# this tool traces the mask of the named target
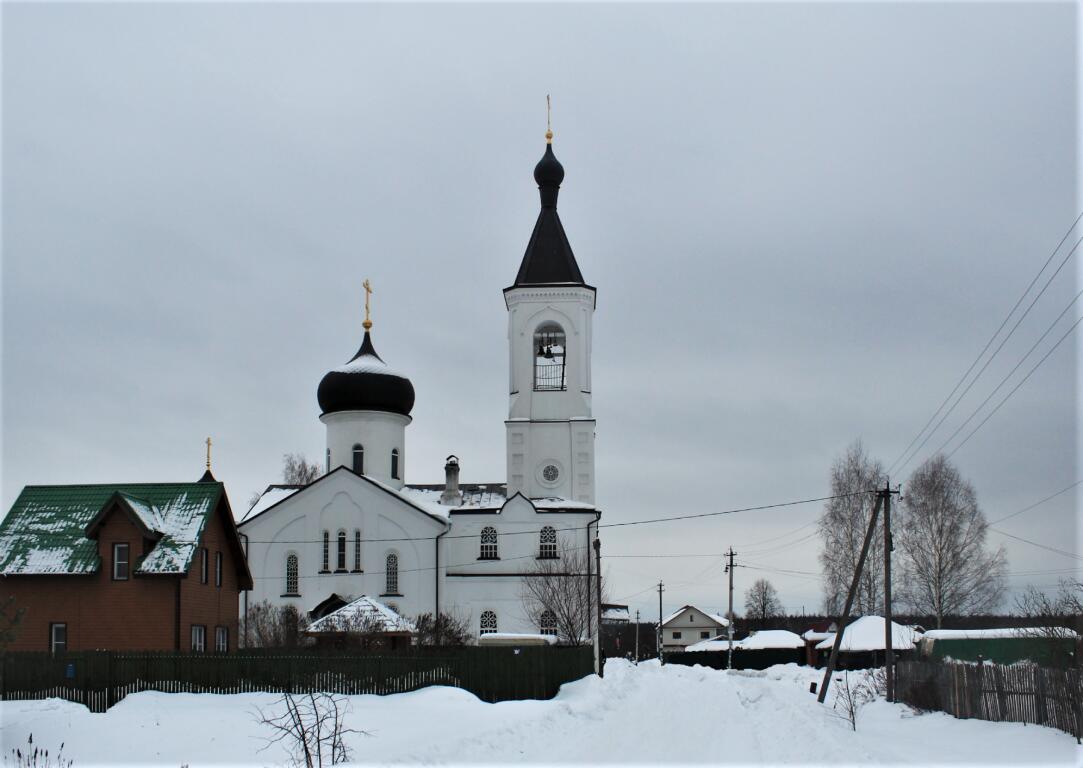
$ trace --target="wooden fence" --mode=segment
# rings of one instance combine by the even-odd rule
[[[0,656],[0,700],[60,698],[84,704],[93,712],[103,712],[129,694],[147,690],[167,692],[211,693],[280,692],[303,693],[322,691],[345,695],[402,693],[433,685],[455,686],[469,691],[486,701],[553,698],[562,684],[579,679],[593,672],[593,655],[590,647],[468,647],[451,649],[411,649],[398,652],[367,653],[363,652],[335,653],[240,652],[228,654],[145,653],[94,651],[53,655],[46,653],[7,653]]]
[[[992,664],[938,663],[904,661],[897,664],[896,692],[898,700],[920,709],[942,711],[960,718],[1029,723],[1051,726],[1075,736],[1078,742],[1083,740],[1083,691],[1079,669],[1061,669],[1040,667],[1031,664],[999,665]]]

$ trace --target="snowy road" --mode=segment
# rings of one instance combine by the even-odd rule
[[[1051,728],[958,720],[942,714],[913,715],[905,706],[876,702],[862,709],[856,732],[808,693],[808,683],[819,677],[816,671],[791,665],[757,673],[728,673],[699,668],[610,662],[605,680],[592,677],[564,687],[557,699],[489,705],[458,689],[434,688],[389,697],[353,696],[349,726],[370,733],[349,739],[359,763],[395,764],[634,763],[645,764],[718,763],[741,764],[956,764],[1001,765],[1042,764],[1081,765],[1076,740]],[[63,740],[76,768],[124,763],[155,765],[275,765],[286,759],[278,747],[259,752],[264,735],[252,714],[255,707],[272,707],[276,697],[266,694],[221,696],[145,693],[129,697],[104,715],[92,715],[80,706],[57,701],[1,703],[3,753],[23,743],[32,731],[37,745],[56,747]]]

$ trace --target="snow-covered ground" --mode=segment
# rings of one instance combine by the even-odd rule
[[[821,677],[817,670],[794,665],[776,666],[764,672],[725,672],[699,667],[640,665],[614,660],[607,663],[605,679],[591,677],[565,686],[554,700],[486,704],[464,691],[440,686],[387,697],[352,696],[348,726],[369,732],[348,738],[357,763],[397,764],[632,763],[657,765],[690,763],[855,765],[859,764],[934,765],[965,763],[981,765],[1081,764],[1074,738],[1050,728],[956,719],[941,713],[916,715],[906,707],[879,701],[866,705],[859,716],[857,732],[809,693],[809,683]],[[0,703],[0,732],[5,756],[33,732],[35,745],[57,748],[62,741],[76,768],[124,764],[189,766],[282,764],[287,756],[278,746],[259,752],[267,734],[253,716],[256,707],[274,708],[275,694],[205,695],[146,693],[129,696],[105,714],[90,714],[84,707],[58,700]]]

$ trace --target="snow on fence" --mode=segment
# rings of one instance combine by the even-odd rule
[[[999,665],[988,663],[938,663],[903,661],[896,664],[896,691],[898,700],[920,709],[941,711],[962,718],[1031,723],[1050,726],[1075,736],[1079,743],[1083,738],[1083,688],[1079,669],[1064,669],[1040,667],[1032,664]]]
[[[103,712],[129,694],[147,690],[167,692],[206,693],[286,692],[301,693],[324,691],[343,695],[404,693],[435,684],[460,687],[487,701],[553,698],[561,685],[593,673],[593,656],[591,647],[467,647],[444,649],[417,648],[396,652],[305,653],[243,651],[229,654],[149,653],[94,651],[53,655],[46,653],[8,653],[0,655],[0,700],[59,698],[85,704],[92,712]]]

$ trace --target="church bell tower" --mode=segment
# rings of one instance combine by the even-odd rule
[[[541,210],[513,285],[503,290],[509,317],[509,413],[506,422],[508,496],[520,491],[529,498],[556,497],[593,504],[595,500],[594,454],[595,426],[591,404],[592,321],[597,290],[584,281],[557,212],[557,198],[565,170],[553,153],[552,130],[548,130],[545,153],[533,171],[541,197]]]

